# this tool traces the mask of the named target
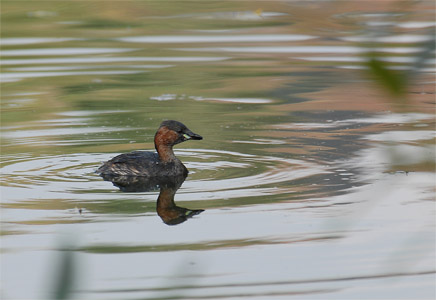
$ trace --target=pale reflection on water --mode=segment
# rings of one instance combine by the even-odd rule
[[[434,57],[419,57],[433,37],[429,32],[436,26],[429,9],[435,6],[425,1],[393,10],[382,6],[376,1],[330,3],[324,2],[235,2],[214,7],[178,5],[175,11],[168,2],[113,2],[105,6],[91,1],[86,6],[64,2],[61,11],[55,3],[31,2],[28,8],[17,2],[4,3],[2,19],[6,34],[1,40],[2,118],[2,262],[2,297],[10,299],[52,299],[58,266],[59,241],[65,239],[75,257],[76,282],[72,285],[72,298],[89,299],[243,299],[352,299],[361,298],[430,299],[435,297],[435,183]],[[94,173],[101,163],[120,153],[136,150],[153,150],[153,136],[162,119],[178,119],[203,136],[204,141],[190,141],[176,147],[175,152],[191,172],[183,184],[160,183],[155,189],[126,187],[125,182],[110,183]],[[389,70],[414,70],[407,101],[401,102],[380,91],[375,84],[356,70],[367,69],[368,51],[378,52]]]

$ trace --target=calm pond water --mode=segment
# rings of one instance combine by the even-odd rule
[[[1,20],[2,197],[1,224],[1,298],[12,299],[254,299],[434,299],[436,273],[435,242],[435,74],[434,43],[435,18],[433,1],[229,1],[141,1],[75,2],[3,1]],[[179,189],[177,184],[149,190],[122,190],[93,173],[103,162],[118,154],[135,150],[152,150],[155,131],[163,119],[180,120],[205,140],[191,141],[176,146],[176,153],[191,172]],[[408,75],[405,98],[384,88],[394,82],[368,71],[369,52],[376,52],[388,73]],[[183,218],[191,210],[205,210],[194,212],[191,218]]]

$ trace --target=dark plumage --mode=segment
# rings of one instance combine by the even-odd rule
[[[169,120],[161,123],[161,124],[155,135],[154,141],[157,153],[145,151],[136,151],[129,153],[119,155],[113,158],[98,168],[96,172],[104,177],[113,176],[136,176],[155,177],[186,176],[188,171],[181,161],[175,155],[173,151],[173,146],[190,139],[199,140],[203,138],[199,135],[194,133],[183,124],[177,121]]]

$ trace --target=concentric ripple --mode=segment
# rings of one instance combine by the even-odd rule
[[[299,160],[248,154],[236,152],[199,149],[189,149],[175,152],[186,165],[190,171],[190,175],[183,184],[176,197],[178,201],[185,201],[224,199],[282,194],[284,191],[293,192],[295,187],[286,183],[314,175],[329,172],[324,168],[314,163]],[[27,201],[55,199],[79,202],[90,201],[105,201],[125,199],[137,199],[143,201],[156,201],[156,192],[148,192],[129,194],[122,193],[109,182],[104,181],[94,172],[100,164],[119,153],[102,154],[88,153],[80,153],[72,155],[56,155],[40,157],[16,156],[6,157],[2,167],[4,203],[20,202],[23,198]]]
[[[228,151],[206,150],[201,149],[183,152],[181,156],[195,157],[201,160],[200,162],[188,162],[187,167],[194,172],[198,172],[201,177],[197,179],[197,174],[192,174],[192,180],[187,180],[184,184],[182,192],[189,192],[189,198],[206,199],[217,199],[250,196],[258,196],[282,193],[293,188],[283,183],[319,174],[328,172],[326,169],[316,164],[300,160],[282,158],[270,156],[266,156],[254,155]]]

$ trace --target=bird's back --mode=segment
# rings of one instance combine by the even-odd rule
[[[157,153],[146,151],[136,151],[119,155],[104,163],[96,172],[102,175],[132,176],[161,177],[169,176],[186,175],[187,171],[186,167],[179,160],[167,163],[163,163],[160,159]]]

